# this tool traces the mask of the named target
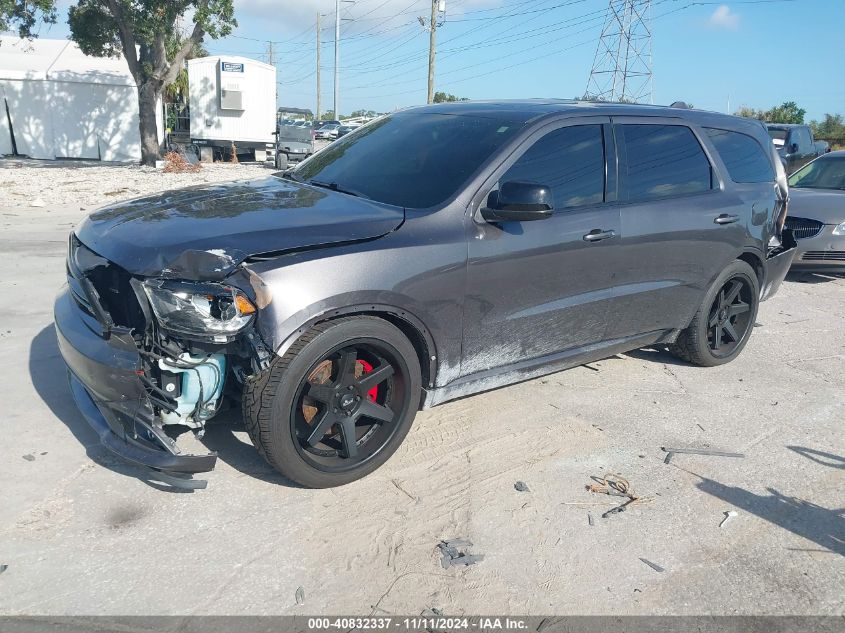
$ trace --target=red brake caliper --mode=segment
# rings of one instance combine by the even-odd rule
[[[365,375],[373,370],[373,366],[367,361],[362,359],[358,359],[357,361],[361,366]],[[368,391],[367,396],[370,401],[375,402],[377,398],[378,394],[378,386],[377,386]]]

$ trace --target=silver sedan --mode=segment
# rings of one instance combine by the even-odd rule
[[[789,215],[786,221],[786,227],[792,229],[798,242],[798,249],[792,265],[793,270],[837,272],[845,273],[845,151],[835,151],[824,155],[807,164],[789,177],[790,194]]]

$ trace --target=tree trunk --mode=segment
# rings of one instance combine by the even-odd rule
[[[138,86],[139,113],[139,126],[141,145],[141,164],[154,167],[156,161],[160,159],[160,148],[158,139],[157,118],[157,103],[160,93],[154,82],[147,82]]]

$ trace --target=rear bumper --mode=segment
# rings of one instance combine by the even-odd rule
[[[769,298],[775,294],[789,271],[795,257],[797,250],[797,243],[791,230],[784,229],[781,236],[782,247],[769,254],[766,260],[765,266],[763,286],[761,290],[761,300],[763,301]]]
[[[66,287],[56,299],[54,310],[56,332],[59,348],[70,374],[70,388],[78,408],[99,437],[104,446],[129,462],[165,472],[189,474],[213,470],[217,457],[216,453],[201,455],[185,455],[180,453],[174,441],[165,434],[155,420],[156,413],[149,399],[147,389],[142,381],[143,369],[140,355],[131,336],[127,332],[115,331],[104,335],[98,321],[82,311]]]

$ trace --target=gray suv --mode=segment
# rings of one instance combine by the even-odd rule
[[[94,213],[70,236],[66,287],[55,304],[56,327],[76,403],[109,449],[178,486],[204,486],[189,476],[213,469],[217,454],[182,454],[173,437],[191,428],[198,437],[226,401],[240,401],[246,428],[259,453],[282,474],[304,486],[325,487],[347,483],[374,471],[397,450],[419,409],[648,345],[664,345],[685,360],[708,367],[736,359],[751,335],[759,302],[775,292],[793,260],[794,240],[783,226],[788,198],[784,172],[762,123],[713,113],[662,107],[553,101],[442,104],[400,111],[359,128],[293,169],[258,180],[198,186],[109,206]]]

